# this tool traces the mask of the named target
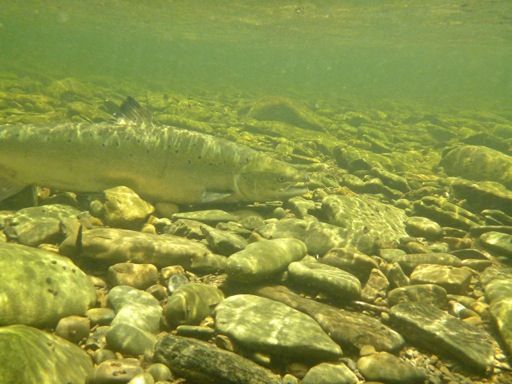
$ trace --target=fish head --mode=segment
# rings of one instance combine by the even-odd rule
[[[275,160],[271,161],[261,160],[247,166],[236,176],[236,182],[237,190],[242,199],[248,201],[261,201],[280,200],[303,194],[308,191],[307,186],[308,176],[287,163]]]

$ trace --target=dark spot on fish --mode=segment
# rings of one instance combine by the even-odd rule
[[[46,283],[49,284],[53,283],[52,282],[52,279],[49,277],[46,278]]]
[[[51,263],[52,264],[56,264],[57,263],[56,260],[52,260]]]
[[[190,165],[191,164],[191,160],[189,160],[186,162]]]
[[[198,158],[200,161],[202,158],[202,156],[199,155]]]

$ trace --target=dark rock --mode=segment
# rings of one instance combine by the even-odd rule
[[[255,290],[256,294],[278,301],[307,314],[316,320],[328,335],[335,341],[341,345],[349,347],[358,351],[363,345],[373,345],[376,350],[394,351],[400,349],[403,345],[404,341],[399,334],[382,324],[378,319],[361,313],[348,311],[343,309],[334,307],[305,298],[291,291],[283,286],[269,286]]]
[[[332,340],[312,318],[282,303],[253,295],[235,295],[226,299],[215,308],[215,325],[218,332],[227,335],[241,345],[251,350],[270,354],[281,359],[286,358],[312,360],[334,359],[342,354],[341,348]]]
[[[155,361],[163,363],[170,368],[172,372],[193,382],[215,384],[280,384],[281,380],[270,371],[245,358],[231,352],[220,349],[206,342],[167,334],[157,345],[155,355]]]
[[[391,290],[388,294],[388,302],[390,306],[405,302],[422,302],[434,305],[440,308],[446,308],[448,304],[447,293],[445,289],[437,285],[429,284],[420,284],[416,285],[406,286]]]
[[[395,328],[401,332],[407,340],[435,353],[444,353],[456,359],[467,368],[476,371],[485,371],[490,368],[493,363],[493,345],[489,336],[480,329],[470,325],[450,315],[431,304],[406,302],[395,305],[391,309],[391,318]]]

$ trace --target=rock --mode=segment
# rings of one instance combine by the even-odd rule
[[[131,379],[127,384],[155,384],[155,382],[152,376],[148,373],[140,373]]]
[[[404,341],[402,337],[397,333],[381,323],[378,319],[361,313],[348,311],[343,309],[334,307],[305,298],[291,291],[287,288],[283,286],[270,286],[257,289],[253,293],[277,301],[281,302],[310,316],[318,322],[322,328],[334,341],[343,346],[347,345],[353,349],[359,350],[363,345],[372,345],[378,350],[394,351],[400,349],[403,345]]]
[[[90,87],[76,79],[71,77],[53,81],[46,89],[46,93],[51,96],[64,102],[68,102],[81,99],[88,100],[94,99],[94,94]]]
[[[139,229],[146,220],[154,211],[154,207],[150,204],[139,197],[134,191],[127,187],[122,186],[111,188],[103,191],[103,196],[102,200],[95,200],[91,202],[91,212],[102,220],[107,226],[131,229]]]
[[[145,289],[154,284],[158,281],[158,270],[153,264],[149,264],[118,263],[111,266],[108,269],[107,279],[110,286],[125,285],[140,289]]]
[[[373,268],[378,268],[377,262],[369,256],[356,251],[352,251],[341,248],[333,248],[326,253],[320,260],[321,262],[344,270],[359,278],[359,281],[366,282]]]
[[[483,234],[478,238],[480,242],[486,249],[504,256],[512,256],[512,234],[509,234],[491,231]]]
[[[238,235],[225,231],[224,231],[207,226],[202,226],[201,229],[208,243],[210,249],[214,252],[224,255],[228,256],[236,252],[243,250],[249,243],[242,237]]]
[[[381,168],[377,167],[370,168],[370,173],[375,176],[382,180],[385,184],[391,188],[398,190],[402,192],[406,192],[411,189],[406,179],[398,175]]]
[[[444,287],[448,293],[461,294],[467,293],[472,275],[472,272],[466,268],[453,267],[444,265],[436,265],[422,264],[424,265],[419,265],[415,268],[410,277],[412,284],[435,284]]]
[[[125,358],[118,360],[109,360],[101,362],[94,370],[94,371],[87,383],[90,384],[100,384],[123,383],[128,383],[131,379],[144,372],[139,363],[136,359]]]
[[[0,302],[0,325],[23,324],[37,326],[54,326],[60,318],[71,315],[82,315],[96,302],[96,291],[89,277],[67,258],[54,253],[11,243],[0,243],[0,268],[2,275],[0,282],[0,291],[2,295]]]
[[[66,228],[69,229],[73,222],[78,226],[80,225],[78,218],[80,211],[75,208],[65,205],[55,204],[55,205],[32,207],[22,209],[18,211],[6,220],[4,232],[10,240],[15,241],[21,244],[31,246],[36,246],[42,243],[56,243],[61,241],[67,235]]]
[[[386,352],[379,352],[367,356],[361,357],[357,363],[357,368],[367,380],[379,381],[384,383],[397,384],[407,384],[424,383],[426,376],[425,372],[421,370],[393,355]]]
[[[179,336],[188,337],[197,339],[207,341],[211,339],[215,336],[215,330],[211,328],[204,326],[180,325],[176,327],[176,334]]]
[[[106,336],[106,340],[108,348],[122,353],[123,355],[136,356],[151,354],[157,341],[156,336],[144,330],[125,323],[119,323],[112,325]]]
[[[359,383],[359,381],[354,373],[343,363],[336,364],[326,363],[322,363],[315,366],[308,371],[301,383],[304,384],[354,384]]]
[[[149,293],[126,286],[117,286],[112,288],[107,296],[108,301],[116,313],[116,315],[106,335],[107,344],[110,349],[134,356],[150,353],[153,349],[156,339],[155,334],[160,331],[160,323],[162,312],[159,302]]]
[[[445,153],[440,163],[444,168],[447,174],[451,176],[459,176],[468,179],[479,181],[496,181],[508,188],[512,188],[512,158],[499,151],[483,146],[464,145],[455,148]]]
[[[169,368],[165,365],[161,363],[154,363],[149,366],[146,370],[152,376],[155,381],[169,381],[173,379],[173,376]]]
[[[220,303],[224,298],[224,294],[216,287],[204,284],[196,283],[189,283],[178,287],[169,298],[164,310],[164,315],[169,325],[175,327],[179,325],[186,324],[195,325],[211,314],[216,305]]]
[[[383,265],[382,269],[384,272],[389,282],[391,287],[396,287],[394,288],[408,286],[410,283],[409,278],[407,277],[398,263],[388,263]]]
[[[298,260],[304,257],[306,253],[306,245],[301,241],[296,239],[286,238],[281,239],[269,240],[262,240],[249,244],[244,250],[231,255],[228,259],[226,270],[229,278],[238,281],[242,281],[248,283],[268,279],[285,270],[291,262]]]
[[[478,225],[479,220],[470,212],[452,203],[445,199],[431,196],[425,196],[421,200],[414,202],[413,211],[415,215],[423,216],[433,220],[443,226],[459,228],[467,230]]]
[[[109,325],[114,318],[115,317],[115,313],[112,309],[108,308],[92,308],[87,311],[86,314],[92,325]]]
[[[77,346],[61,338],[31,327],[23,325],[0,327],[0,383],[38,383],[42,384],[69,383],[85,384],[88,376],[92,371],[92,362],[89,356]]]
[[[490,305],[490,312],[502,339],[509,356],[512,356],[512,270],[503,268],[498,269],[491,267],[486,270],[481,278],[485,291],[485,295]]]
[[[116,315],[112,323],[113,326],[120,323],[125,323],[144,330],[151,333],[158,333],[160,329],[160,323],[162,312],[160,304],[151,294],[128,286],[116,286],[110,290],[107,296],[108,303],[115,311]]]
[[[257,228],[257,233],[268,239],[289,238],[295,238],[301,240],[306,244],[309,254],[314,255],[323,255],[332,248],[339,247],[343,247],[349,244],[348,240],[345,234],[345,230],[333,225],[316,221],[309,221],[293,218],[289,218],[265,224],[264,226]]]
[[[259,100],[251,107],[248,113],[248,117],[258,120],[267,121],[276,121],[285,123],[305,129],[310,129],[318,131],[324,131],[325,129],[326,122],[316,115],[305,106],[297,102],[287,98],[281,97],[272,97]]]
[[[424,264],[445,265],[458,267],[462,265],[461,260],[452,254],[435,252],[437,253],[398,254],[380,254],[387,261],[391,263],[398,263],[403,270],[407,273],[411,272],[415,268],[419,265]]]
[[[166,234],[175,235],[175,236],[184,237],[191,239],[201,240],[205,238],[202,228],[205,224],[198,221],[192,220],[183,219],[179,219],[163,227],[162,232]]]
[[[197,271],[211,272],[223,269],[226,262],[226,258],[211,253],[205,245],[194,241],[171,235],[157,235],[116,228],[95,228],[81,233],[77,240],[76,234],[67,237],[60,247],[60,252],[66,255],[83,257],[112,264],[121,262],[144,263],[153,264],[158,267],[163,267],[171,265],[181,265],[185,268]]]
[[[338,226],[346,230],[346,235],[349,240],[347,244],[356,248],[365,253],[372,253],[376,248],[384,244],[398,242],[400,238],[407,236],[405,229],[405,224],[406,216],[403,210],[382,203],[374,199],[355,196],[330,195],[323,199],[322,204],[322,212],[326,218],[328,223]]]
[[[395,305],[391,309],[391,318],[395,328],[399,330],[409,341],[422,347],[434,353],[446,354],[452,357],[469,369],[482,372],[490,368],[493,363],[493,345],[489,336],[480,329],[450,315],[431,304],[406,302]]]
[[[296,284],[302,287],[307,287],[321,292],[338,300],[347,301],[358,298],[361,293],[361,285],[358,279],[349,273],[335,267],[321,263],[311,256],[308,256],[300,261],[294,262],[288,266],[288,271],[290,279]]]
[[[466,201],[468,205],[478,211],[492,209],[502,210],[505,214],[512,215],[512,192],[501,184],[494,182],[474,182],[457,178],[449,178],[450,184],[456,196]],[[512,225],[512,223],[505,218],[506,222],[502,224]],[[501,214],[499,217],[504,218]]]
[[[227,212],[222,210],[215,209],[213,210],[209,210],[186,212],[182,212],[173,214],[171,218],[173,220],[183,219],[190,220],[194,220],[206,224],[210,225],[214,225],[221,222],[238,221],[237,217]]]
[[[406,230],[409,235],[415,237],[423,237],[429,240],[434,240],[438,239],[443,236],[443,232],[441,226],[437,223],[427,218],[423,217],[419,217],[409,217],[406,222]]]
[[[299,196],[289,198],[287,204],[294,215],[300,219],[305,219],[310,216],[309,212],[318,209],[317,205],[314,201],[305,199]]]
[[[385,275],[378,269],[373,269],[365,285],[361,292],[362,299],[368,302],[374,302],[377,298],[381,297],[382,298],[386,296],[387,289],[389,288],[389,282]]]
[[[78,344],[82,340],[89,336],[90,328],[90,321],[87,317],[73,316],[69,316],[60,319],[56,327],[55,332],[56,335],[65,339],[73,343]]]
[[[406,286],[394,289],[388,292],[388,302],[390,306],[405,302],[422,302],[434,305],[439,308],[446,308],[448,304],[447,293],[445,289],[440,286],[432,284],[420,284],[416,285]]]
[[[197,340],[175,336],[169,334],[161,339],[156,347],[155,361],[163,363],[170,368],[172,372],[192,382],[218,384],[281,384],[279,377],[270,371],[247,359],[234,353],[220,349],[208,343]]]
[[[270,354],[280,358],[296,358],[312,360],[332,359],[341,355],[341,348],[331,340],[318,324],[310,317],[282,303],[253,295],[236,295],[227,298],[215,308],[215,325],[218,332],[227,335],[241,345],[251,350]]]

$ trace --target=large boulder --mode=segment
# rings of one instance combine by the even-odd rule
[[[96,302],[96,294],[95,289],[89,277],[68,258],[49,252],[21,245],[9,243],[0,243],[0,268],[2,275],[0,282],[0,291],[2,299],[0,301],[0,325],[23,324],[37,326],[54,326],[60,318],[71,315],[82,315]]]

